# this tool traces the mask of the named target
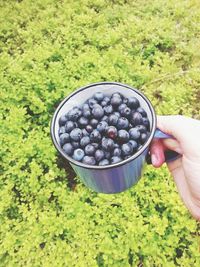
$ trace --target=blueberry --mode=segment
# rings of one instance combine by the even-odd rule
[[[136,111],[140,113],[143,117],[147,117],[147,113],[146,112],[142,107],[138,107]]]
[[[65,125],[65,131],[68,133],[72,131],[75,127],[75,125],[73,121],[67,121]]]
[[[127,108],[127,105],[123,103],[118,107],[119,114],[120,112],[121,114],[121,112],[123,109]]]
[[[108,116],[106,115],[104,115],[101,120],[104,121],[108,122]]]
[[[82,111],[78,108],[77,107],[73,108],[73,109],[69,111],[67,115],[69,120],[75,121],[82,115]]]
[[[118,111],[115,111],[113,114],[117,116],[118,118],[122,116],[121,115]]]
[[[143,124],[143,120],[142,116],[139,112],[135,112],[131,114],[131,122],[134,126],[138,125]]]
[[[108,159],[104,159],[99,162],[99,166],[102,166],[109,165],[109,163]]]
[[[90,120],[90,124],[93,128],[97,128],[96,127],[98,123],[98,120],[97,120],[93,118],[93,119]]]
[[[104,111],[102,107],[100,106],[94,106],[94,108],[92,110],[93,117],[96,119],[99,119],[103,117],[104,113]]]
[[[87,144],[89,145],[86,145],[85,149],[85,153],[86,155],[90,155],[90,156],[94,155],[95,151],[95,147],[91,144]]]
[[[94,129],[90,135],[90,138],[92,142],[97,142],[101,141],[101,134],[96,128],[95,131]]]
[[[120,143],[125,143],[129,141],[129,133],[125,130],[119,130],[118,133],[118,139]]]
[[[124,156],[128,156],[132,154],[133,152],[133,148],[131,144],[130,143],[126,143],[121,146],[122,154]]]
[[[135,97],[129,97],[128,100],[128,104],[127,105],[132,109],[137,109],[138,108],[140,104],[137,98]]]
[[[120,157],[121,155],[121,149],[120,148],[116,148],[113,150],[113,154],[111,155],[116,156]]]
[[[133,151],[136,151],[138,147],[138,143],[134,140],[131,140],[127,143],[131,144],[132,148],[133,146]]]
[[[90,143],[94,146],[94,147],[96,151],[99,147],[99,143]]]
[[[90,139],[89,136],[84,136],[80,141],[80,146],[83,147],[84,147],[90,143]]]
[[[109,152],[109,151],[113,150],[114,146],[114,141],[112,139],[108,138],[104,138],[103,140],[102,138],[102,147],[104,150]]]
[[[131,109],[128,107],[125,108],[120,110],[122,111],[120,112],[122,116],[128,118],[131,114]]]
[[[107,105],[110,104],[110,97],[106,96],[105,96],[103,100],[104,101],[105,101]]]
[[[107,136],[112,139],[115,139],[117,136],[117,129],[113,126],[109,126],[106,131]]]
[[[83,150],[79,148],[77,149],[75,149],[72,157],[73,157],[74,160],[81,161],[83,158],[85,154]]]
[[[88,118],[92,117],[91,116],[91,112],[90,109],[87,109],[83,110],[83,117]]]
[[[95,158],[91,156],[84,156],[82,162],[85,164],[91,165],[95,165],[96,163]]]
[[[142,133],[140,139],[140,143],[143,144],[145,143],[148,137],[147,133]]]
[[[73,144],[67,143],[63,146],[63,148],[64,152],[68,155],[70,156],[70,154],[71,156],[74,150],[73,146],[71,145]]]
[[[102,92],[98,92],[94,94],[94,99],[98,101],[102,101],[104,98],[104,94]]]
[[[142,118],[143,125],[149,130],[150,125],[149,120],[148,118]]]
[[[108,160],[111,158],[111,153],[107,151],[104,152],[105,158],[105,159],[109,159]]]
[[[59,138],[60,138],[60,145],[62,146],[66,143],[70,141],[70,137],[68,133],[65,133],[61,134]]]
[[[118,120],[117,127],[119,129],[127,129],[129,125],[129,123],[128,119],[124,117],[120,117]]]
[[[122,105],[122,101],[121,97],[120,97],[115,96],[111,98],[111,105],[114,107],[118,107],[121,103]]]
[[[139,129],[135,128],[131,128],[129,131],[130,139],[137,140],[140,138],[140,133]]]
[[[101,133],[106,131],[108,127],[108,123],[106,121],[102,121],[98,123],[100,124],[97,125],[97,130]]]
[[[113,108],[112,105],[107,105],[109,106],[106,106],[103,108],[106,115],[108,115],[112,113],[113,112]]]
[[[114,148],[119,148],[119,144],[117,143],[115,143],[114,146]]]
[[[85,110],[90,110],[90,108],[88,104],[86,103],[84,103],[82,108],[83,112]]]
[[[103,107],[107,106],[107,102],[103,100],[101,103],[102,108]]]
[[[87,125],[86,128],[87,132],[90,133],[93,131],[93,127],[91,125]],[[96,121],[96,120],[95,119],[95,121]]]
[[[59,126],[64,126],[67,121],[67,117],[64,115],[62,115],[59,119]]]
[[[118,121],[118,117],[119,118],[117,115],[113,114],[112,114],[110,115],[109,115],[108,119],[108,123],[111,125],[116,126]]]
[[[117,163],[123,160],[122,159],[122,158],[118,156],[115,156],[111,157],[111,164]]]
[[[103,150],[98,149],[98,150],[95,151],[95,158],[97,162],[102,161],[100,160],[104,159],[105,154]]]
[[[85,129],[82,130],[82,135],[85,136],[89,136],[89,132]]]
[[[141,133],[146,133],[147,132],[147,128],[143,125],[138,125],[134,128],[137,128],[140,132]]]
[[[80,147],[80,146],[79,142],[72,141],[71,143],[74,149],[76,149]]]
[[[81,129],[77,128],[73,129],[70,133],[70,138],[74,141],[80,141],[82,137],[82,133]]]
[[[88,101],[88,104],[91,109],[92,109],[95,104],[97,104],[97,102],[94,98],[90,98]]]
[[[123,101],[123,103],[127,105],[128,103],[128,98],[124,98]]]
[[[112,94],[111,98],[116,98],[114,97],[122,98],[123,96],[119,93],[117,92]]]
[[[88,124],[88,119],[84,117],[80,117],[78,120],[78,126],[81,128],[85,128]]]
[[[59,129],[58,134],[60,135],[65,133],[65,126],[61,126]]]

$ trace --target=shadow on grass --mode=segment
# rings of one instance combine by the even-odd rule
[[[60,155],[57,156],[57,162],[56,160],[57,166],[61,169],[65,169],[67,182],[69,188],[73,191],[75,190],[77,182],[75,178],[76,178],[76,174],[71,166],[67,160],[65,159]],[[63,181],[63,178],[59,178],[60,177],[56,178],[59,180],[62,179]]]

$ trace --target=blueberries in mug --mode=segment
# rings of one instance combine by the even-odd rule
[[[117,163],[130,157],[142,147],[147,140],[150,134],[150,123],[145,109],[140,106],[139,100],[135,97],[126,97],[120,93],[116,92],[109,96],[101,92],[96,92],[93,96],[85,101],[82,105],[73,107],[65,114],[60,117],[58,121],[59,127],[58,132],[60,144],[65,154],[71,157],[75,160],[90,165],[104,166]]]
[[[91,144],[90,144],[86,145],[86,146],[84,150],[86,155],[90,155],[90,156],[94,155],[95,151],[95,147]]]
[[[66,131],[65,130],[65,126],[62,126],[60,127],[58,132],[59,136],[65,133]]]
[[[105,95],[101,92],[98,92],[94,94],[94,99],[98,101],[98,102],[103,100],[104,96]]]
[[[137,109],[138,108],[140,104],[137,98],[135,97],[129,97],[128,100],[128,104],[127,102],[128,107],[130,107],[132,109]]]
[[[59,118],[59,126],[64,126],[67,121],[67,116],[63,115]]]
[[[90,143],[90,139],[89,136],[84,136],[80,141],[80,146],[83,147],[84,147]]]
[[[64,144],[69,142],[70,141],[70,137],[68,133],[64,133],[62,134],[61,134],[59,138],[60,138],[60,145],[63,146]]]
[[[95,151],[95,158],[97,162],[98,162],[104,159],[105,154],[103,150],[98,149],[98,150]]]
[[[115,156],[111,157],[111,164],[117,163],[123,160],[122,159],[122,158],[118,156]]]
[[[130,137],[128,132],[127,131],[122,129],[123,130],[119,130],[118,133],[118,139],[120,143],[125,143],[129,141],[129,137]]]
[[[113,126],[109,126],[106,131],[107,132],[107,136],[112,139],[116,139],[117,135],[117,129]]]
[[[64,152],[68,155],[71,156],[74,150],[74,149],[71,143],[66,143],[63,147]]]
[[[100,106],[94,106],[92,110],[92,114],[95,119],[99,119],[103,117],[104,113],[104,111],[102,107]]]
[[[92,142],[100,142],[101,140],[101,136],[100,132],[96,129],[92,131],[90,135],[90,138]]]
[[[140,133],[139,129],[135,128],[131,128],[129,131],[130,139],[137,140],[140,138]]]
[[[67,121],[65,125],[65,131],[68,133],[72,131],[75,127],[75,125],[73,121]]]
[[[82,133],[81,129],[77,128],[73,129],[70,133],[70,138],[74,141],[80,141],[80,140],[82,137]]]
[[[100,133],[105,132],[106,132],[106,131],[108,127],[108,123],[106,121],[102,121],[98,123],[100,124],[97,125],[97,129]]]
[[[102,166],[109,165],[109,160],[108,159],[104,159],[99,162],[99,166]]]
[[[118,120],[117,124],[117,128],[120,129],[127,129],[129,125],[128,119],[124,117],[120,117]]]
[[[105,114],[108,115],[112,113],[113,112],[113,108],[112,105],[107,105],[109,106],[105,106],[104,109]]]
[[[74,160],[81,161],[85,154],[83,150],[79,148],[75,150],[74,151],[73,156],[72,156]]]
[[[96,162],[94,157],[90,156],[84,156],[82,162],[85,164],[92,165],[96,165]]]

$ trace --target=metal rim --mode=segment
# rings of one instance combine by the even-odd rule
[[[63,99],[63,100],[56,109],[53,116],[51,121],[50,132],[53,143],[58,152],[66,159],[71,163],[80,167],[82,167],[88,169],[103,170],[118,167],[124,165],[140,156],[149,146],[152,140],[155,133],[156,127],[156,117],[154,109],[149,100],[146,96],[137,89],[134,88],[126,84],[121,83],[117,82],[96,82],[98,83],[93,83],[80,88],[76,90],[68,96]],[[147,103],[152,115],[152,129],[149,138],[137,152],[129,158],[120,162],[103,166],[99,166],[89,165],[76,161],[72,158],[65,154],[58,143],[57,143],[54,130],[55,128],[55,124],[57,117],[57,115],[59,111],[63,106],[71,97],[84,90],[90,87],[96,86],[99,85],[106,85],[118,85],[132,90],[141,96],[145,101]]]

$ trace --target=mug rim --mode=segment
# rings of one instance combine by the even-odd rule
[[[102,82],[98,82],[89,84],[85,86],[79,88],[74,91],[63,99],[58,106],[54,112],[53,116],[51,120],[50,130],[51,138],[56,149],[61,155],[71,163],[80,167],[87,168],[85,169],[103,170],[118,167],[126,164],[139,157],[149,146],[154,136],[156,129],[156,121],[157,123],[156,115],[155,111],[149,99],[141,92],[137,89],[133,87],[123,83],[117,82],[104,81]],[[55,125],[58,113],[65,103],[72,97],[81,91],[82,91],[90,87],[96,86],[99,85],[106,85],[104,84],[113,85],[117,85],[128,88],[134,91],[138,94],[144,99],[148,106],[151,112],[152,118],[152,129],[150,133],[149,137],[139,150],[130,157],[128,159],[120,161],[120,162],[103,166],[89,165],[77,161],[72,158],[64,153],[60,146],[57,142],[55,135]]]

